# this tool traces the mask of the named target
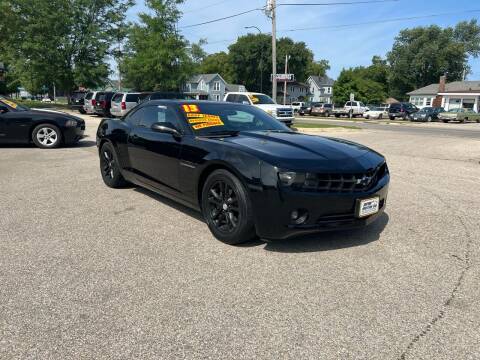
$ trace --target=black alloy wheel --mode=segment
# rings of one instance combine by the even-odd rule
[[[103,181],[108,186],[112,188],[119,188],[123,187],[128,184],[123,177],[120,171],[116,155],[112,145],[108,143],[102,145],[100,152],[100,168]]]
[[[252,210],[248,194],[245,188],[238,178],[228,171],[224,170],[215,170],[207,179],[204,185],[202,193],[202,211],[205,219],[213,235],[219,240],[228,244],[237,244],[249,241],[255,238],[256,235],[253,221]]]

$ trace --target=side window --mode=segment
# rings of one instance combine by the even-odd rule
[[[245,103],[243,102],[250,104],[250,102],[247,96],[245,95],[239,95],[238,97],[238,101],[236,102],[241,103]]]
[[[140,108],[140,109],[130,112],[125,119],[125,121],[129,124],[133,126],[137,126],[139,124],[144,112],[144,108]]]
[[[173,127],[180,131],[181,126],[176,115],[172,109],[166,106],[162,105],[157,106],[151,106],[145,107],[140,121],[139,126],[149,128],[156,123],[164,123],[168,127]]]
[[[229,94],[226,99],[227,102],[236,102],[236,98],[237,96],[233,94]]]
[[[352,106],[352,103],[351,102],[347,102],[346,105],[347,106]]]

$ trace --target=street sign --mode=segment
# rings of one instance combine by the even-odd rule
[[[354,101],[355,99],[355,95],[356,94],[352,93],[350,95],[350,101]]]
[[[277,82],[291,82],[295,81],[295,75],[293,74],[277,74],[276,78],[277,80]],[[273,74],[271,74],[271,81],[273,81]]]

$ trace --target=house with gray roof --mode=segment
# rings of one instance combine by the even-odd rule
[[[245,92],[246,90],[245,86],[241,85],[227,83],[218,72],[217,74],[201,74],[195,75],[184,84],[183,89],[185,93],[194,97],[199,100],[203,100],[222,101],[227,92]]]
[[[334,80],[326,76],[321,77],[317,76],[310,76],[307,80],[307,84],[309,87],[309,100],[310,102],[333,103],[333,94]]]
[[[431,84],[408,93],[410,97],[410,102],[420,108],[432,106],[437,107],[442,107],[447,110],[458,108],[463,108],[473,110],[478,112],[480,109],[480,81],[457,81],[449,83],[446,83],[446,79],[443,75],[438,84]]]

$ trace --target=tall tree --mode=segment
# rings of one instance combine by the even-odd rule
[[[150,11],[139,15],[140,23],[132,26],[127,42],[125,59],[122,66],[126,83],[137,90],[178,90],[195,68],[191,57],[192,53],[188,48],[189,43],[176,30],[176,24],[181,15],[178,6],[184,0],[146,0],[145,3]]]
[[[375,55],[372,60],[372,65],[365,67],[359,67],[342,70],[334,86],[334,102],[338,104],[342,104],[348,101],[351,93],[355,94],[355,99],[367,103],[374,103],[379,104],[385,101],[388,95],[388,85],[387,80],[389,69],[386,61]]]
[[[244,85],[251,91],[260,91],[262,82],[264,92],[268,92],[271,87],[271,80],[270,76],[272,67],[271,56],[271,36],[264,34],[250,34],[238,38],[237,42],[229,46],[229,61],[231,65],[233,81]],[[285,57],[289,54],[288,72],[295,74],[297,81],[305,81],[311,73],[308,71],[321,72],[320,67],[327,68],[328,62],[323,60],[314,64],[313,52],[308,48],[304,42],[296,42],[287,37],[278,39],[277,46],[277,55],[278,73],[283,73],[285,65]]]
[[[317,76],[321,77],[325,76],[328,70],[330,70],[330,65],[328,60],[322,60],[318,61],[311,61],[307,69],[307,76]]]
[[[124,22],[126,10],[132,5],[132,0],[10,0],[8,4],[10,13],[17,25],[12,32],[8,35],[11,55],[16,70],[20,75],[22,82],[31,92],[37,92],[42,87],[52,88],[54,84],[57,88],[68,93],[77,86],[94,87],[103,84],[109,73],[107,59],[112,41],[116,38],[115,33],[126,24]]]
[[[438,82],[440,76],[447,73],[449,81],[461,80],[464,72],[469,72],[468,60],[469,56],[477,57],[480,53],[480,27],[475,19],[469,22],[462,22],[453,27],[441,28],[435,25],[427,27],[419,27],[411,29],[402,30],[396,38],[392,49],[387,56],[391,68],[389,79],[392,95],[399,98],[405,98],[406,93],[414,89]]]
[[[198,70],[198,73],[218,73],[228,82],[233,82],[232,70],[230,62],[230,58],[228,54],[224,52],[220,52],[218,53],[210,54],[205,57]]]

